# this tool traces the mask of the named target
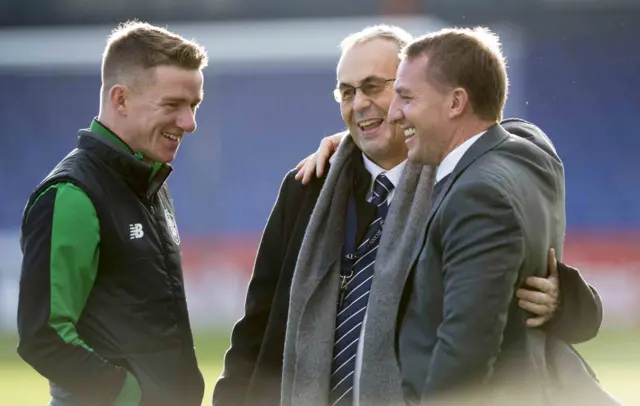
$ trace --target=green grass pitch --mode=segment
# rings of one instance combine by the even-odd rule
[[[626,406],[640,405],[640,328],[616,331],[604,331],[596,338],[590,342],[577,346],[578,351],[587,359],[598,375],[603,385]],[[46,406],[49,399],[47,382],[20,359],[15,352],[16,336],[0,336],[0,406]],[[210,405],[213,386],[221,371],[223,354],[228,345],[228,333],[197,333],[196,338],[196,348],[199,361],[206,383],[206,390],[202,405]]]

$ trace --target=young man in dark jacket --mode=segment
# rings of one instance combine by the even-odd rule
[[[171,198],[165,181],[173,169],[170,165],[185,134],[196,130],[195,111],[202,98],[203,69],[207,64],[206,52],[200,46],[164,29],[134,21],[118,27],[109,38],[103,59],[100,113],[87,130],[80,131],[77,148],[70,152],[36,188],[28,201],[23,216],[21,242],[23,257],[18,311],[19,355],[51,383],[52,406],[90,405],[201,405],[204,383],[196,361],[183,283],[179,236]]]

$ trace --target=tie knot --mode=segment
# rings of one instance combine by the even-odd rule
[[[382,173],[377,176],[374,183],[372,203],[379,205],[386,201],[389,194],[394,187],[393,183]]]

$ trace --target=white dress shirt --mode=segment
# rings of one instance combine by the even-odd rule
[[[370,202],[373,196],[373,188],[375,180],[380,173],[384,173],[385,175],[394,186],[387,198],[388,204],[390,204],[395,194],[395,190],[397,189],[406,163],[406,160],[402,162],[393,168],[387,171],[376,164],[372,161],[363,153],[364,165],[366,169],[372,176],[371,183],[367,195],[367,201]],[[359,406],[359,381],[362,362],[362,346],[364,338],[364,333],[366,321],[366,310],[365,315],[362,325],[360,337],[357,346],[357,350],[354,375],[353,398],[353,402],[354,406]]]
[[[367,201],[371,202],[373,195],[373,189],[377,176],[383,172],[394,186],[388,195],[387,200],[390,203],[393,198],[395,191],[399,184],[406,161],[404,161],[388,171],[382,168],[372,161],[363,153],[363,158],[365,169],[372,175],[371,183],[368,190],[367,197]]]
[[[453,171],[459,162],[467,151],[486,131],[484,131],[470,138],[463,143],[457,147],[446,156],[438,167],[436,174],[436,183],[443,179],[447,175],[453,172]]]

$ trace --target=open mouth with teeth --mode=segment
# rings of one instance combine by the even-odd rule
[[[384,121],[385,120],[376,118],[374,119],[369,119],[358,122],[357,124],[360,130],[364,132],[370,132],[376,130],[377,128],[381,126]]]
[[[180,137],[176,135],[167,132],[163,132],[162,135],[166,138],[174,142],[178,142],[180,141]]]
[[[414,136],[416,132],[416,131],[414,127],[412,127],[404,129],[404,135],[406,139],[408,139]]]

